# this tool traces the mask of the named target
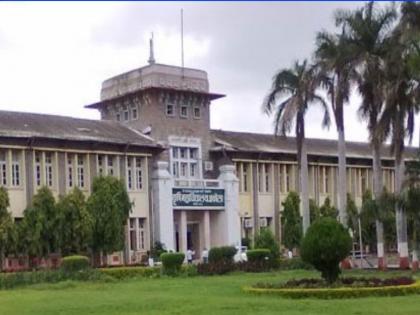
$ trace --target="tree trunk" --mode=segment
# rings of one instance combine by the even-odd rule
[[[379,199],[382,192],[383,187],[382,180],[381,154],[380,149],[380,144],[373,144],[373,175],[374,197],[375,199]],[[384,244],[384,232],[383,223],[378,217],[376,220],[376,227],[377,247],[378,265],[378,269],[385,270],[387,265],[385,257]]]
[[[399,259],[399,263],[400,269],[405,269],[409,268],[408,245],[407,238],[408,240],[407,231],[407,220],[405,211],[397,202],[396,209],[396,224],[398,247]],[[398,197],[401,192],[402,185],[404,173],[404,161],[401,159],[395,159],[395,193]]]
[[[418,224],[414,224],[413,239],[413,243],[412,262],[412,270],[416,272],[418,269],[419,265],[418,258],[418,254],[419,246],[417,234],[418,228]]]
[[[347,217],[346,206],[347,202],[346,171],[346,150],[344,129],[340,128],[338,131],[338,173],[338,201],[339,219],[342,224],[347,227]]]
[[[309,179],[308,172],[308,167],[307,154],[305,138],[304,140],[303,138],[301,150],[300,181],[301,196],[302,206],[303,228],[303,233],[305,234],[310,224],[309,198],[308,191],[308,183]]]

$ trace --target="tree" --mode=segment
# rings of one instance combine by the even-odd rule
[[[349,45],[347,35],[343,27],[341,33],[335,34],[331,34],[324,31],[317,34],[315,55],[317,64],[321,69],[322,76],[321,85],[325,87],[329,96],[333,112],[338,135],[338,206],[340,223],[347,225],[346,202],[347,193],[346,182],[346,150],[345,137],[344,114],[344,105],[348,103],[351,90],[351,85],[355,78],[355,72],[354,68],[355,62],[352,52],[352,45]]]
[[[367,121],[369,136],[372,148],[373,158],[373,173],[374,197],[379,198],[383,187],[382,178],[381,155],[381,147],[384,140],[382,133],[378,132],[379,119],[383,108],[384,98],[383,93],[385,86],[383,59],[389,49],[390,37],[391,35],[389,31],[397,16],[394,6],[381,8],[373,2],[369,2],[362,7],[354,11],[341,10],[336,13],[336,25],[344,28],[347,35],[347,45],[351,46],[352,55],[358,67],[357,80],[358,91],[362,99],[359,111],[361,118]],[[383,223],[376,220],[377,240],[377,248],[379,264],[379,268],[384,268],[386,264],[384,256]]]
[[[268,249],[270,252],[270,257],[273,262],[274,262],[278,259],[280,255],[280,251],[278,242],[276,241],[275,237],[270,229],[266,228],[262,228],[256,237],[255,240],[255,249]]]
[[[358,234],[358,226],[359,212],[357,208],[356,204],[351,194],[347,194],[347,202],[346,206],[347,220],[347,227],[349,227],[353,232]]]
[[[305,139],[305,115],[310,105],[315,104],[321,105],[324,113],[323,126],[328,127],[330,122],[328,107],[324,100],[316,91],[319,84],[319,78],[316,67],[310,66],[306,60],[301,63],[296,62],[291,69],[283,69],[278,72],[273,79],[273,85],[268,95],[263,102],[263,109],[267,115],[274,114],[274,134],[285,136],[291,132],[293,125],[295,129],[298,165],[300,174],[299,179],[302,202],[303,226],[303,233],[309,228],[310,220],[308,185],[309,178],[306,146]]]
[[[320,207],[320,216],[323,217],[329,217],[335,219],[337,218],[338,211],[337,210],[334,206],[331,205],[331,202],[329,197],[328,197],[324,200],[324,204]]]
[[[335,219],[326,217],[327,218],[322,218],[312,224],[308,230],[302,241],[301,248],[301,252],[302,260],[312,265],[321,272],[321,276],[330,284],[336,281],[340,273],[339,263],[343,260],[348,257],[352,247],[352,240],[346,228]]]
[[[59,222],[58,226],[60,233],[60,247],[62,255],[65,256],[73,254],[77,254],[83,252],[87,252],[90,240],[92,228],[92,220],[90,212],[87,210],[85,197],[82,191],[75,187],[70,193],[64,196],[61,196],[57,204],[57,208],[59,215]]]
[[[313,222],[321,217],[320,210],[320,209],[317,204],[315,200],[311,199],[309,200],[310,216],[310,222]]]
[[[283,244],[290,250],[292,250],[300,245],[302,234],[302,224],[299,207],[300,201],[299,195],[295,192],[289,192],[285,200],[282,204],[283,208],[283,213],[282,217],[283,225]]]
[[[9,253],[12,252],[16,244],[16,237],[17,237],[15,228],[11,214],[8,210],[10,205],[8,193],[4,187],[0,187],[0,270],[2,270],[5,256]]]
[[[132,206],[127,193],[124,183],[116,178],[111,176],[102,176],[94,179],[92,187],[92,192],[87,202],[87,206],[92,218],[92,229],[91,248],[95,256],[101,253],[104,255],[123,249],[125,240],[125,228]]]

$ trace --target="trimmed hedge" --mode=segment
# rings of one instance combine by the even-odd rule
[[[223,246],[219,247],[214,247],[210,249],[209,254],[209,263],[222,263],[220,262],[228,263],[233,262],[233,258],[235,255],[237,251],[235,247],[233,246]]]
[[[313,266],[308,263],[304,262],[301,258],[297,257],[295,257],[290,259],[288,258],[279,260],[278,267],[281,270],[298,270],[302,269],[307,270],[313,270],[314,268]]]
[[[81,256],[76,255],[72,256],[68,256],[63,258],[61,263],[61,267],[64,272],[76,272],[90,268],[89,259],[89,258],[85,256]]]
[[[401,296],[411,294],[420,294],[420,281],[416,281],[414,284],[408,285],[389,286],[381,287],[356,287],[351,288],[347,287],[335,288],[323,288],[317,289],[313,288],[303,289],[283,289],[265,288],[245,287],[242,289],[246,292],[256,294],[264,294],[275,295],[295,299],[309,298],[330,299],[335,299],[356,298],[376,296]]]
[[[160,276],[161,268],[159,267],[112,267],[110,268],[103,268],[99,269],[100,272],[113,278],[118,279],[123,279],[128,278],[139,277],[152,278]]]
[[[268,249],[256,249],[252,250],[248,250],[247,253],[247,258],[249,262],[263,262],[269,259],[270,257],[270,250]]]
[[[181,253],[177,252],[179,253],[162,253],[160,257],[160,259],[162,262],[163,270],[162,270],[164,274],[171,275],[175,275],[179,273],[180,271],[185,258],[185,253]]]

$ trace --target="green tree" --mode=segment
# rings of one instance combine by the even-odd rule
[[[301,252],[302,260],[313,265],[316,269],[320,271],[322,276],[328,283],[332,283],[336,281],[340,273],[339,263],[349,255],[352,247],[352,241],[350,235],[343,225],[339,223],[336,219],[326,217],[318,220],[311,225],[302,241],[301,248]]]
[[[92,187],[92,192],[87,202],[87,206],[92,218],[92,229],[91,248],[95,256],[102,253],[104,255],[124,249],[125,239],[125,228],[132,206],[127,193],[124,183],[116,178],[111,176],[102,176],[94,179]]]
[[[315,221],[321,217],[320,210],[320,209],[317,204],[315,200],[311,199],[309,200],[310,216],[310,222],[314,222]]]
[[[16,231],[11,214],[8,210],[10,203],[8,193],[4,187],[0,187],[0,270],[2,270],[4,259],[7,254],[13,251],[16,244]]]
[[[336,219],[337,217],[338,211],[335,207],[331,205],[331,202],[329,197],[328,197],[324,200],[324,204],[320,207],[320,213],[321,217],[330,217]]]
[[[302,224],[299,207],[300,201],[299,195],[295,192],[289,192],[289,193],[285,200],[282,204],[283,208],[282,223],[283,221],[283,244],[290,250],[299,246],[301,241],[302,235]]]
[[[263,103],[263,109],[265,113],[269,115],[274,114],[274,134],[277,135],[285,136],[291,132],[294,125],[296,138],[298,166],[299,168],[299,180],[300,192],[302,200],[303,230],[305,232],[309,226],[310,222],[309,202],[308,181],[309,183],[307,152],[305,138],[305,116],[310,106],[316,104],[320,105],[324,113],[324,118],[321,125],[327,127],[330,125],[330,118],[327,104],[321,96],[317,93],[320,77],[315,66],[310,66],[306,60],[301,63],[296,62],[292,68],[288,69],[282,69],[274,76],[272,88]]]
[[[59,215],[59,222],[58,226],[60,233],[60,247],[62,255],[65,256],[73,254],[78,254],[83,252],[87,252],[91,236],[92,226],[92,221],[90,212],[87,210],[85,197],[82,191],[75,187],[70,193],[64,196],[61,196],[57,204],[57,208]]]
[[[351,194],[347,194],[347,199],[346,210],[347,216],[348,222],[347,220],[347,225],[353,232],[358,234],[358,224],[359,212],[357,208],[356,204]]]
[[[383,110],[385,85],[384,64],[383,60],[389,48],[391,35],[390,30],[397,16],[394,6],[379,7],[374,1],[366,3],[363,7],[353,11],[341,10],[336,13],[336,25],[346,30],[347,37],[346,41],[352,52],[352,59],[357,60],[357,88],[362,100],[358,111],[361,118],[367,122],[369,136],[372,148],[373,162],[373,192],[375,198],[379,198],[383,187],[382,178],[381,155],[381,147],[384,140],[383,134],[379,130],[379,125],[380,115]],[[382,222],[376,221],[378,255],[382,255],[384,251],[383,228]],[[384,262],[384,256],[378,256],[380,261]]]
[[[254,248],[257,249],[268,249],[270,252],[270,257],[272,261],[276,261],[279,257],[280,255],[280,251],[278,242],[276,240],[274,235],[270,229],[266,228],[262,228],[258,234],[255,239],[255,244]]]

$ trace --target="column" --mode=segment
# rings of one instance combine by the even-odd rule
[[[211,247],[211,243],[210,224],[210,213],[207,209],[207,211],[204,211],[204,218],[203,222],[204,228],[203,226],[204,234],[204,246],[208,251]]]
[[[188,249],[187,246],[187,214],[185,210],[181,210],[183,211],[180,211],[180,217],[179,228],[178,232],[180,252],[186,253]]]
[[[223,224],[222,230],[223,234],[223,243],[226,245],[240,246],[241,242],[240,224],[239,203],[239,181],[235,174],[235,165],[221,165],[220,168],[220,173],[218,180],[220,181],[225,193],[225,209],[221,215],[221,220]]]
[[[158,161],[152,176],[153,198],[153,207],[155,230],[154,239],[161,242],[165,245],[167,250],[175,251],[174,230],[174,223],[172,203],[172,193],[173,181],[168,169],[168,163],[163,161]]]

